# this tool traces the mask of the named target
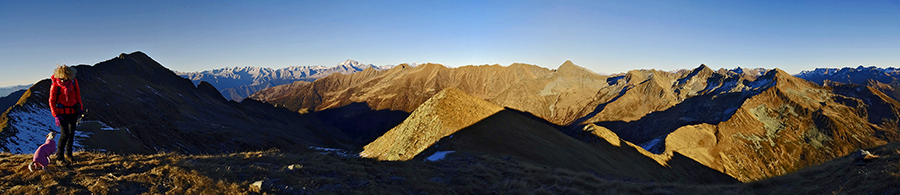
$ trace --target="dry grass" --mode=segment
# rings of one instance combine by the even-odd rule
[[[301,194],[833,194],[897,194],[900,178],[900,147],[894,143],[893,148],[873,149],[873,153],[882,156],[865,166],[849,166],[849,160],[841,158],[788,175],[752,183],[727,185],[695,185],[653,182],[601,177],[596,174],[543,166],[525,162],[466,152],[451,153],[445,160],[434,162],[407,161],[403,162],[385,162],[324,154],[309,150],[284,151],[274,150],[216,155],[184,155],[169,153],[146,155],[124,155],[89,152],[76,153],[77,162],[70,168],[51,167],[52,171],[29,172],[25,166],[32,156],[0,153],[0,194],[260,194],[250,187],[253,182],[263,180],[270,182],[272,187],[262,190],[262,194],[296,193]]]

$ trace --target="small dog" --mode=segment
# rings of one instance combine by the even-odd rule
[[[45,168],[49,165],[50,155],[56,151],[56,142],[52,139],[54,139],[54,133],[51,132],[47,134],[46,142],[38,147],[34,154],[32,161],[34,161],[28,165],[28,169],[33,172],[39,166],[42,170],[49,171]]]

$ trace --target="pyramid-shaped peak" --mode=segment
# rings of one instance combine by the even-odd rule
[[[579,66],[575,64],[569,60],[565,62],[557,68],[557,72],[564,73],[587,72],[592,73],[594,73],[591,71],[583,67]]]
[[[695,69],[710,69],[708,66],[702,63],[698,68]]]
[[[563,63],[563,64],[559,66],[558,70],[560,70],[568,68],[572,68],[576,67],[581,68],[580,66],[575,65],[572,61],[568,60]]]
[[[785,71],[779,68],[774,68],[767,74],[774,74],[779,77],[782,77],[787,76],[794,77],[791,75]]]
[[[708,71],[709,72],[714,72],[711,68],[704,64],[702,64],[698,67],[696,68],[691,72],[696,73]]]
[[[504,109],[505,108],[472,96],[455,88],[445,88],[414,110],[406,120],[366,146],[360,156],[370,158],[376,158],[380,160],[409,160],[444,137],[448,136],[464,128],[472,125]]]
[[[783,70],[778,68],[775,68],[767,72],[761,77],[759,78],[764,79],[773,79],[782,84],[791,83],[806,83],[805,79],[798,78],[790,74]]]

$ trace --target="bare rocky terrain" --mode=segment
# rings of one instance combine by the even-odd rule
[[[414,113],[417,108],[443,89],[452,88],[499,106],[526,112],[550,123],[565,134],[588,143],[596,143],[604,139],[593,134],[594,129],[607,129],[618,138],[646,150],[649,157],[666,159],[677,153],[741,181],[748,182],[785,174],[847,154],[851,151],[898,141],[898,103],[877,89],[846,86],[824,86],[792,76],[779,69],[751,69],[713,70],[704,65],[691,70],[666,71],[654,70],[635,70],[616,75],[598,75],[567,61],[557,69],[550,70],[527,64],[471,66],[448,68],[433,63],[416,67],[400,66],[384,71],[366,71],[350,75],[333,75],[308,84],[274,87],[282,93],[256,93],[251,98],[301,112],[313,112],[339,108],[354,103],[365,103],[373,110],[389,110],[413,113],[410,117],[420,117]],[[444,135],[443,130],[420,133]],[[452,117],[456,113],[443,113]]]

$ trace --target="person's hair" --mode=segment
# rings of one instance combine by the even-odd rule
[[[69,66],[63,65],[58,65],[54,72],[54,77],[58,79],[65,80],[74,79],[77,71],[73,68]]]

